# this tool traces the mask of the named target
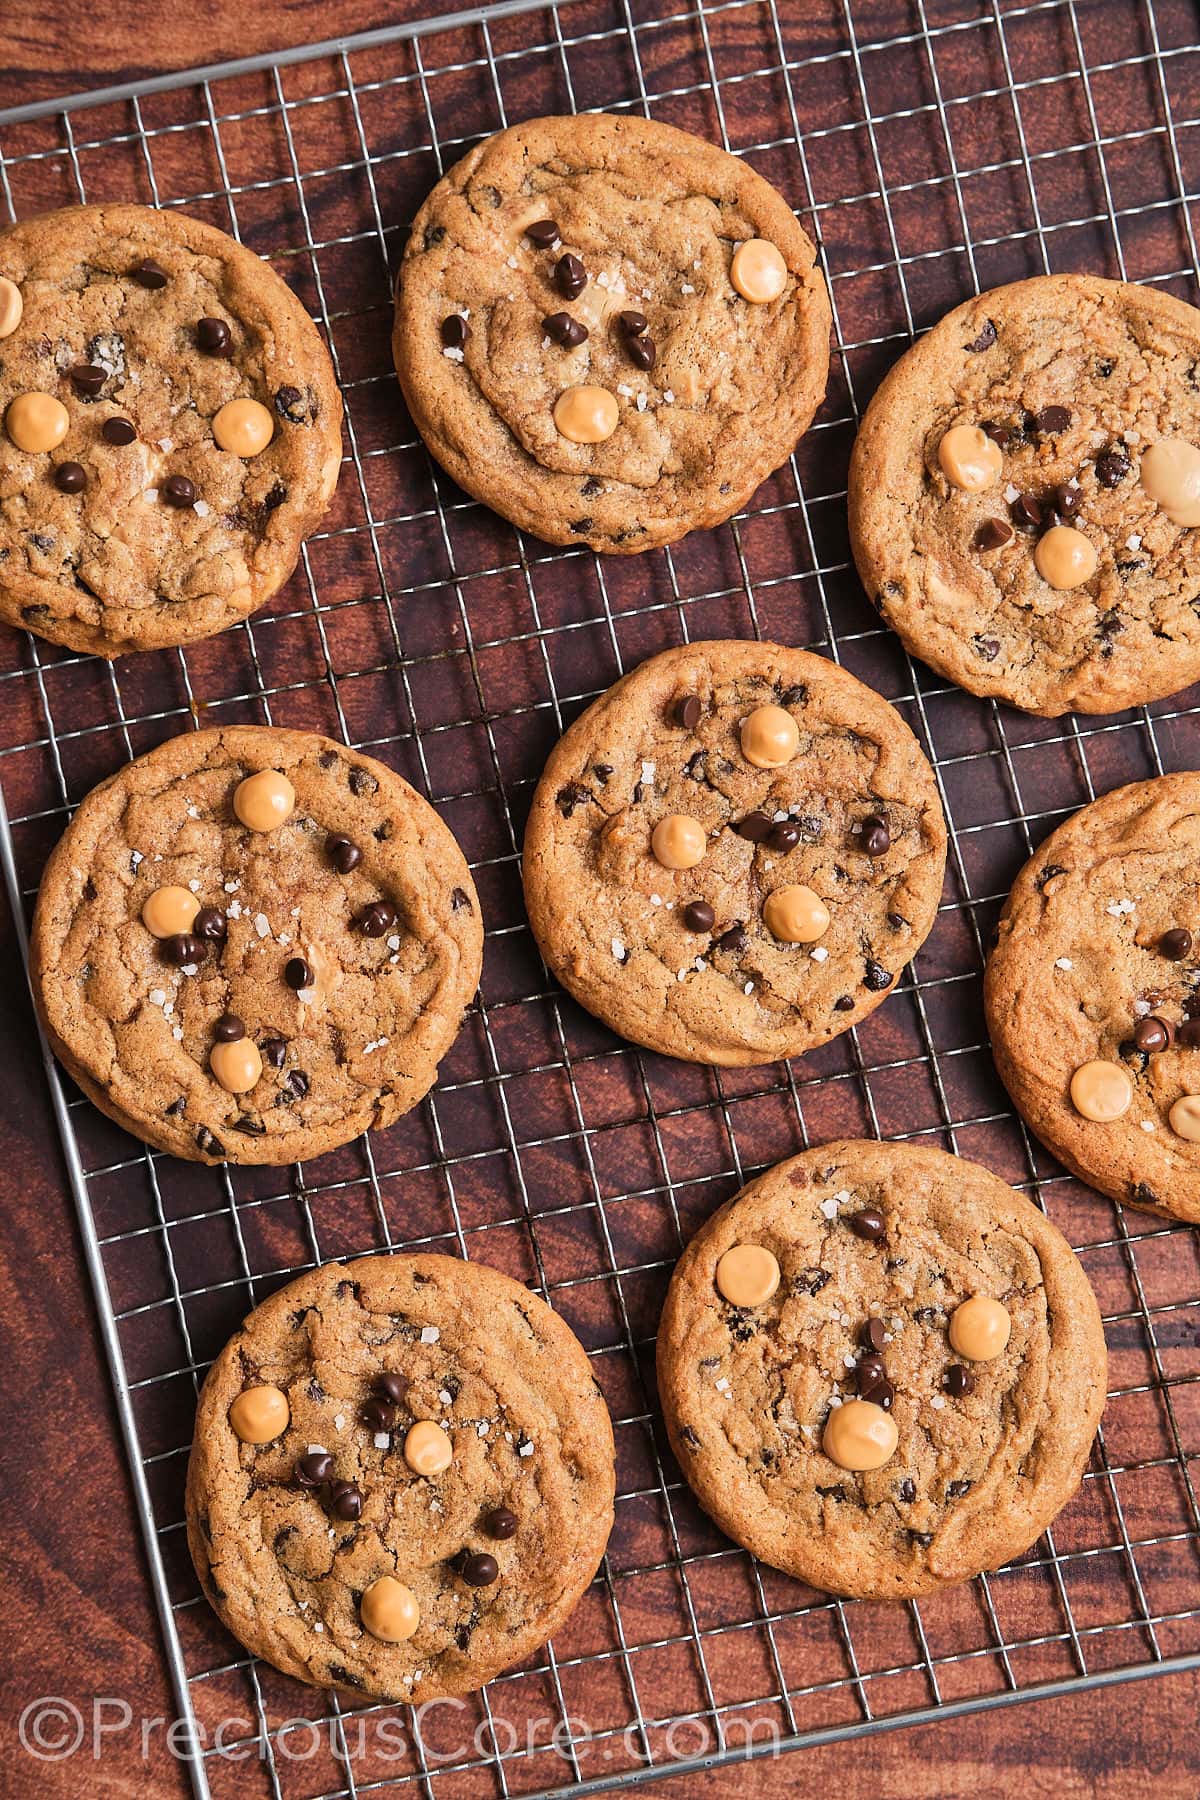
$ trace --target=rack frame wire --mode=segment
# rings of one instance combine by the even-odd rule
[[[880,374],[912,338],[962,295],[1021,275],[1079,266],[1197,296],[1200,64],[1187,0],[906,0],[562,0],[507,3],[0,112],[0,196],[10,217],[75,200],[133,198],[199,211],[275,261],[323,328],[347,404],[347,455],[333,511],[275,605],[210,643],[108,665],[12,634],[0,649],[0,859],[20,938],[47,851],[87,788],[139,750],[199,723],[247,719],[327,730],[397,765],[444,813],[469,853],[488,919],[486,970],[476,1006],[433,1094],[396,1129],[290,1172],[192,1168],[139,1147],[93,1111],[42,1050],[100,1320],[196,1793],[290,1795],[592,1793],[796,1747],[1200,1666],[1200,1254],[1195,1233],[1110,1206],[1065,1176],[1016,1121],[992,1070],[977,996],[984,943],[1013,873],[1052,824],[1103,790],[1200,759],[1200,692],[1106,719],[1032,720],[958,692],[910,661],[862,600],[844,543],[845,464],[855,420]],[[752,1173],[809,1142],[852,1133],[932,1141],[987,1162],[1048,1210],[1076,1245],[1101,1299],[1112,1360],[1113,1392],[1081,1494],[1025,1559],[949,1594],[890,1608],[832,1600],[755,1564],[702,1518],[666,1446],[653,1391],[653,1326],[674,1258],[693,1228]],[[182,1540],[182,1486],[191,1404],[207,1363],[250,1304],[320,1259],[420,1245],[497,1262],[544,1294],[582,1336],[613,1411],[619,1449],[617,1526],[601,1572],[572,1622],[531,1666],[503,1676],[450,1721],[299,1690],[232,1644],[201,1600]],[[524,115],[602,107],[670,119],[742,153],[787,193],[819,246],[835,308],[830,399],[791,460],[728,527],[623,565],[529,541],[473,504],[428,462],[403,410],[387,356],[388,295],[407,219],[435,177],[478,137]],[[647,653],[701,635],[774,635],[841,660],[899,706],[934,761],[952,833],[948,889],[934,934],[880,1013],[801,1063],[747,1072],[700,1071],[637,1052],[585,1017],[547,980],[520,908],[518,856],[524,810],[546,750],[584,703]],[[383,1754],[380,1725],[400,1719],[403,1750]]]

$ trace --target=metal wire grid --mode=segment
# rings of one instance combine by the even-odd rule
[[[432,1098],[393,1131],[292,1171],[197,1170],[135,1147],[47,1069],[77,1199],[180,1706],[197,1733],[196,1792],[355,1795],[393,1784],[433,1793],[585,1792],[792,1742],[796,1744],[1200,1663],[1200,1273],[1195,1235],[1110,1208],[1066,1178],[1014,1121],[992,1073],[977,1000],[983,938],[1017,864],[1056,818],[1120,781],[1197,761],[1197,694],[1108,720],[1031,721],[960,695],[909,662],[861,601],[840,534],[846,451],[861,401],[905,341],[969,288],[1062,266],[1089,266],[1195,295],[1194,170],[1200,91],[1186,5],[950,4],[804,6],[742,0],[700,9],[606,0],[528,9],[522,2],[0,116],[0,185],[12,216],[70,200],[134,196],[203,213],[277,260],[325,329],[347,404],[348,459],[332,516],[277,606],[206,646],[106,666],[15,637],[4,644],[1,768],[12,819],[0,845],[18,917],[73,802],[121,761],[193,722],[246,718],[327,729],[394,762],[440,806],[471,856],[490,928],[481,998]],[[1020,1565],[908,1608],[841,1604],[755,1565],[708,1526],[681,1482],[656,1418],[652,1370],[653,1324],[674,1256],[694,1225],[749,1175],[804,1143],[844,1132],[928,1137],[988,1162],[1044,1204],[1080,1249],[1105,1311],[1115,1387],[1082,1495]],[[414,1721],[400,1759],[382,1756],[365,1729],[395,1712],[303,1693],[239,1653],[200,1600],[182,1542],[182,1477],[192,1398],[207,1363],[245,1309],[298,1270],[329,1256],[420,1244],[480,1255],[536,1285],[584,1338],[614,1415],[619,1449],[618,1520],[604,1568],[571,1624],[532,1666],[492,1684],[468,1719]],[[790,463],[730,527],[625,566],[548,550],[509,531],[428,468],[386,366],[388,276],[414,203],[468,142],[513,117],[600,105],[668,118],[726,143],[780,183],[822,245],[838,333],[829,405]],[[913,971],[874,1019],[796,1066],[726,1074],[682,1068],[622,1046],[554,991],[528,942],[515,870],[524,806],[547,747],[582,703],[643,655],[690,636],[755,633],[810,644],[856,670],[897,703],[934,757],[952,831],[950,896]]]

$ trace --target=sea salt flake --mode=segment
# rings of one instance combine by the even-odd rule
[[[211,511],[209,504],[201,499],[197,499],[193,505],[193,510],[199,517],[208,517]],[[318,1627],[318,1629],[323,1629],[323,1627]]]
[[[825,1219],[832,1221],[838,1214],[838,1204],[836,1198],[831,1197],[820,1202],[819,1209]]]
[[[179,1025],[172,1026],[172,1036],[176,1042],[182,1041],[184,1033],[183,1028]]]
[[[323,1623],[320,1621],[313,1621],[313,1628],[314,1632],[319,1634],[324,1632],[325,1628]]]
[[[620,938],[614,936],[611,941],[611,951],[614,958],[619,961],[624,961],[626,953],[626,947]]]
[[[489,1422],[480,1420],[477,1424],[476,1427],[478,1437],[483,1438],[487,1435],[489,1428]]]
[[[828,957],[829,951],[823,946],[818,945],[810,953],[810,959],[819,963],[823,963]]]
[[[254,927],[259,938],[264,939],[270,935],[271,928],[267,917],[264,913],[260,912],[254,916]]]
[[[328,1454],[327,1447],[322,1444],[316,1443],[310,1443],[307,1447],[307,1453],[311,1455],[316,1454]]]
[[[334,1422],[335,1428],[339,1433],[344,1429],[345,1421],[344,1414],[340,1413],[335,1415]]]
[[[930,1397],[930,1406],[935,1410],[943,1410],[946,1404],[945,1397],[940,1394],[935,1394]]]
[[[1065,957],[1061,957],[1055,960],[1055,967],[1066,972],[1072,970],[1073,966],[1071,959]]]
[[[681,283],[681,293],[685,295],[694,294],[696,290],[694,286],[688,283]]]
[[[158,501],[158,488],[151,488],[144,490],[143,497],[147,502],[152,504]]]
[[[447,359],[460,364],[464,362],[464,352],[459,348],[452,346],[444,346],[442,352],[443,356]]]
[[[1019,491],[1012,483],[1008,483],[1004,490],[1004,498],[1010,503],[1018,497]]]
[[[643,760],[641,766],[641,782],[648,785],[654,781],[656,770],[656,762],[648,760]]]
[[[743,990],[744,994],[749,995],[753,993],[754,989],[754,984],[752,980],[746,982],[743,986]]]
[[[201,885],[198,879],[192,879],[187,883],[190,892],[195,893],[199,891]]]
[[[199,810],[194,804],[188,804],[186,811],[187,816],[192,819],[199,819],[200,815]]]
[[[662,906],[662,897],[656,893],[652,893],[650,897],[651,903],[656,906]]]
[[[1125,541],[1125,547],[1132,551],[1137,551],[1141,546],[1142,540],[1139,534],[1133,533]]]
[[[164,1006],[166,999],[166,994],[164,990],[160,988],[151,989],[148,996],[150,1003],[160,1007]]]
[[[664,392],[663,397],[665,404],[672,405],[675,403],[675,396],[672,390],[666,389]]]
[[[645,412],[647,405],[647,395],[643,392],[639,392],[637,396],[636,404],[638,412]]]
[[[677,971],[676,979],[680,984],[685,980],[687,972],[686,968],[682,968]]]
[[[511,253],[507,259],[507,266],[513,269],[517,269],[519,265],[517,258]]]
[[[386,1450],[390,1444],[390,1434],[386,1432],[381,1431],[373,1434],[373,1439],[374,1447],[381,1450]]]
[[[634,391],[629,385],[622,383],[617,383],[616,392],[621,396],[627,398],[632,398]]]
[[[723,1393],[729,1393],[731,1390],[729,1379],[722,1377],[716,1381],[715,1386],[717,1391]]]
[[[227,893],[235,893],[240,887],[240,881],[235,878],[224,882],[223,887],[223,891]]]
[[[1153,1133],[1155,1129],[1155,1124],[1152,1120],[1146,1119],[1139,1122],[1142,1130],[1147,1133]]]
[[[144,855],[139,851],[135,850],[131,852],[131,860],[132,866],[136,869],[144,859]]]
[[[856,1366],[856,1358],[852,1355],[846,1354],[843,1359],[844,1365],[848,1370],[853,1370]]]
[[[420,1336],[420,1341],[424,1344],[436,1344],[440,1339],[440,1329],[434,1325],[428,1325],[422,1329]]]
[[[528,1441],[518,1446],[518,1455],[523,1458],[532,1456],[534,1452],[534,1447],[533,1443]]]
[[[450,1406],[453,1402],[453,1397],[447,1389],[441,1389],[438,1396],[440,1402],[445,1406]]]
[[[394,933],[386,939],[388,950],[395,951],[400,948],[400,937]]]

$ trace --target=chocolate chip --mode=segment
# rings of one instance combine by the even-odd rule
[[[1148,1016],[1139,1020],[1134,1030],[1133,1041],[1137,1050],[1150,1054],[1161,1052],[1169,1047],[1173,1036],[1173,1028],[1163,1019],[1153,1016]]]
[[[105,442],[114,446],[125,446],[135,441],[137,435],[135,427],[128,419],[121,417],[111,417],[104,422],[101,429],[101,434]]]
[[[1066,407],[1059,405],[1051,405],[1042,409],[1035,415],[1034,420],[1037,431],[1044,435],[1058,435],[1070,426],[1072,414]]]
[[[974,1376],[963,1364],[951,1364],[945,1371],[943,1377],[943,1386],[948,1393],[955,1397],[963,1397],[973,1390],[975,1383]]]
[[[244,1022],[239,1016],[231,1012],[226,1012],[217,1019],[213,1028],[213,1035],[218,1042],[230,1042],[237,1041],[245,1037],[246,1033]]]
[[[1109,448],[1096,459],[1095,470],[1098,484],[1107,489],[1115,488],[1130,472],[1130,462],[1124,452],[1116,448]]]
[[[853,1009],[854,1003],[853,997],[849,995],[842,995],[837,998],[834,1003],[834,1010],[841,1011],[848,1011]]]
[[[967,351],[974,353],[980,353],[993,345],[996,340],[996,329],[994,324],[990,319],[986,319],[976,339],[966,346]]]
[[[742,924],[738,922],[731,926],[715,940],[715,947],[730,952],[737,953],[745,949],[748,942],[747,934]]]
[[[276,1069],[283,1068],[286,1056],[286,1041],[279,1038],[274,1037],[264,1040],[260,1046],[261,1053],[265,1062],[270,1066]]]
[[[886,1329],[883,1321],[875,1317],[869,1317],[863,1322],[859,1332],[859,1341],[865,1347],[875,1352],[882,1352],[886,1339]]]
[[[297,991],[311,987],[313,980],[313,973],[306,960],[300,957],[293,957],[286,963],[283,973],[285,982],[292,990]]]
[[[470,899],[465,890],[456,886],[451,892],[451,909],[456,912],[463,909],[472,910]]]
[[[691,731],[695,729],[700,720],[702,710],[699,698],[692,694],[677,696],[672,702],[668,712],[669,722],[680,728]]]
[[[1115,367],[1115,361],[1109,358],[1101,358],[1096,361],[1095,367],[1096,373],[1101,379],[1106,379],[1111,376]]]
[[[886,854],[891,845],[890,831],[886,821],[877,815],[870,815],[862,821],[862,829],[860,839],[861,846],[867,855],[876,859]]]
[[[631,338],[643,335],[648,330],[648,321],[645,315],[635,310],[626,310],[618,314],[618,323],[621,330],[624,335]]]
[[[101,366],[92,364],[80,364],[69,369],[68,376],[76,392],[83,398],[96,398],[108,377],[108,371]]]
[[[304,397],[299,389],[290,385],[284,385],[277,390],[273,400],[278,415],[292,423],[302,423],[306,421],[306,415],[303,403]]]
[[[856,1379],[861,1393],[865,1388],[876,1385],[886,1378],[886,1368],[881,1354],[872,1351],[860,1358],[856,1366]]]
[[[54,475],[55,485],[64,493],[75,493],[83,491],[87,485],[86,471],[82,465],[73,461],[67,461],[57,466]]]
[[[1161,953],[1170,960],[1179,961],[1187,957],[1192,947],[1192,934],[1185,928],[1172,928],[1161,935],[1158,946]]]
[[[900,1484],[898,1491],[898,1496],[902,1503],[911,1504],[916,1499],[916,1486],[912,1478],[905,1478]]]
[[[989,637],[976,636],[972,641],[977,653],[986,661],[990,662],[995,660],[1000,650],[999,640]]]
[[[868,1241],[878,1241],[885,1235],[886,1225],[883,1216],[876,1208],[866,1207],[853,1214],[847,1216],[847,1223],[856,1235]]]
[[[196,492],[194,485],[188,478],[173,474],[165,480],[160,491],[169,504],[178,508],[190,507],[195,502]]]
[[[565,311],[559,311],[545,317],[542,321],[542,328],[551,341],[565,348],[572,349],[586,341],[589,335],[588,328]]]
[[[890,986],[893,979],[892,975],[876,961],[868,960],[865,966],[864,977],[864,984],[871,992],[881,992]]]
[[[328,1492],[328,1507],[333,1516],[345,1521],[353,1521],[359,1518],[362,1512],[363,1500],[361,1492],[353,1482],[340,1480],[329,1483]]]
[[[320,1486],[331,1476],[334,1465],[333,1456],[326,1452],[310,1452],[299,1459],[295,1471],[295,1478],[298,1485],[303,1488],[314,1488]]]
[[[560,241],[561,234],[557,222],[551,219],[547,219],[531,223],[526,229],[526,236],[534,247],[543,250],[550,249]]]
[[[1177,1039],[1180,1046],[1190,1048],[1200,1045],[1200,1019],[1194,1018],[1189,1018],[1182,1023],[1178,1030]]]
[[[389,902],[380,900],[363,907],[357,915],[357,922],[363,934],[371,938],[381,937],[388,933],[396,922],[397,915],[394,906]]]
[[[634,365],[644,371],[648,371],[656,364],[656,343],[646,335],[637,337],[626,337],[624,346],[627,356]]]
[[[199,348],[205,353],[221,357],[228,357],[232,355],[232,337],[228,326],[223,320],[211,317],[202,317],[198,322],[196,328],[196,340]]]
[[[379,785],[377,778],[368,770],[358,765],[352,765],[349,770],[347,778],[352,793],[359,797],[376,793]]]
[[[223,1159],[224,1155],[223,1146],[209,1128],[202,1126],[197,1130],[196,1137],[197,1146],[203,1154],[216,1158]]]
[[[495,1557],[489,1553],[469,1553],[464,1550],[452,1559],[452,1565],[463,1580],[471,1586],[482,1587],[493,1584],[499,1577],[499,1566]]]
[[[791,820],[774,824],[765,841],[768,849],[781,853],[788,853],[799,844],[801,836],[800,826]]]
[[[363,1404],[362,1415],[364,1423],[372,1430],[378,1432],[389,1432],[393,1430],[399,1418],[399,1407],[394,1403],[382,1397],[371,1397]]]
[[[186,1111],[186,1100],[185,1096],[180,1096],[164,1109],[166,1117],[181,1117]]]
[[[715,911],[706,901],[695,901],[688,904],[682,911],[682,921],[687,930],[698,933],[710,932],[715,921]]]
[[[393,1372],[383,1372],[376,1379],[375,1386],[381,1396],[397,1405],[402,1404],[406,1398],[410,1384],[406,1378]]]
[[[739,837],[755,843],[766,841],[773,828],[773,822],[769,815],[761,811],[754,811],[733,824],[733,830]]]
[[[165,269],[153,258],[145,258],[130,270],[130,277],[149,290],[160,290],[167,284],[168,275]]]
[[[585,804],[593,798],[590,790],[579,782],[569,782],[556,793],[556,803],[563,817],[569,819],[578,806]]]
[[[1051,502],[1054,512],[1062,519],[1069,519],[1077,512],[1082,498],[1080,489],[1073,483],[1063,483],[1055,487],[1051,495]]]
[[[985,434],[1003,450],[1010,444],[1013,434],[1010,429],[997,422],[991,421],[985,421],[981,427]]]
[[[205,953],[207,947],[202,939],[191,933],[181,933],[162,939],[159,946],[160,956],[169,964],[178,967],[198,963]]]
[[[464,346],[470,334],[466,320],[460,314],[452,313],[442,319],[440,327],[440,338],[444,347],[460,349]]]
[[[967,1479],[961,1479],[950,1482],[947,1486],[946,1491],[947,1498],[958,1498],[964,1496],[970,1489],[972,1485],[971,1481]]]
[[[348,873],[361,861],[361,851],[350,838],[342,834],[333,834],[326,840],[326,849],[331,861],[336,869],[343,874]]]
[[[227,937],[228,924],[226,916],[221,909],[214,907],[203,907],[197,914],[193,922],[193,930],[195,934],[207,940],[215,942],[223,941]]]
[[[885,1411],[891,1411],[895,1397],[895,1389],[892,1383],[884,1377],[877,1382],[859,1388],[860,1397],[878,1406]]]
[[[582,293],[587,283],[587,274],[583,263],[573,254],[568,253],[559,259],[555,266],[554,278],[558,291],[569,300],[574,300]]]
[[[988,518],[978,527],[974,539],[974,548],[980,552],[988,552],[1003,546],[1013,538],[1013,529],[1007,522],[996,518]]]
[[[285,1079],[284,1086],[295,1099],[303,1098],[308,1094],[310,1085],[308,1074],[303,1070],[297,1068],[290,1071]]]
[[[1040,502],[1033,494],[1021,493],[1010,504],[1010,516],[1017,529],[1030,533],[1038,531],[1044,522],[1043,510]]]
[[[482,1527],[487,1536],[497,1540],[508,1540],[516,1534],[518,1527],[518,1519],[512,1511],[500,1506],[486,1514],[482,1521]]]

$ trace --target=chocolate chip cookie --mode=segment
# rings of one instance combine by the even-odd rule
[[[529,120],[478,144],[434,189],[416,218],[400,272],[393,345],[397,371],[412,416],[433,455],[467,491],[540,539],[621,554],[637,553],[729,518],[793,449],[825,393],[831,309],[813,247],[785,200],[745,162],[687,133],[638,117],[590,115]]]
[[[658,1385],[672,1447],[699,1501],[724,1531],[763,1560],[820,1588],[861,1599],[916,1596],[995,1567],[1027,1550],[1077,1489],[1106,1397],[1106,1351],[1099,1311],[1085,1274],[1065,1240],[1043,1214],[984,1168],[940,1151],[908,1144],[843,1141],[812,1149],[773,1168],[723,1207],[690,1242],[673,1276],[658,1333]]]
[[[933,772],[897,711],[849,674],[821,657],[772,644],[730,641],[686,645],[652,658],[611,688],[574,723],[553,751],[534,797],[523,850],[525,894],[533,930],[549,966],[577,1000],[626,1038],[672,1056],[712,1064],[757,1064],[799,1054],[855,1024],[880,1004],[933,925],[943,879],[947,837]]]
[[[1200,1222],[1200,776],[1189,770],[1115,790],[1081,810],[1050,835],[1017,877],[1001,918],[985,977],[985,1007],[997,1066],[1022,1118],[1066,1167],[1110,1197],[1168,1217]]]
[[[0,233],[0,617],[56,643],[110,657],[210,636],[257,609],[283,585],[333,493],[340,463],[342,406],[327,352],[307,311],[270,267],[222,232],[184,214],[129,205],[75,207],[30,218]]]
[[[312,1270],[256,1307],[213,1365],[200,1397],[187,1482],[187,1539],[204,1591],[225,1624],[250,1650],[299,1680],[412,1703],[466,1693],[537,1650],[566,1619],[598,1568],[613,1521],[614,1451],[610,1418],[583,1348],[559,1317],[531,1291],[492,1268],[439,1255],[385,1255]]]
[[[1160,290],[1081,275],[1034,278],[986,293],[953,310],[899,361],[870,404],[853,452],[849,493],[851,537],[859,572],[870,596],[913,654],[970,691],[1043,715],[1112,712],[1171,694],[1200,678],[1200,597],[1195,573],[1200,527],[1200,312]]]
[[[127,765],[86,797],[46,866],[34,919],[30,961],[35,997],[54,1050],[87,1095],[122,1126],[158,1148],[190,1160],[277,1164],[315,1156],[371,1128],[389,1126],[428,1091],[478,984],[483,941],[478,899],[464,859],[448,828],[420,796],[384,764],[318,735],[246,725],[183,735]]]

